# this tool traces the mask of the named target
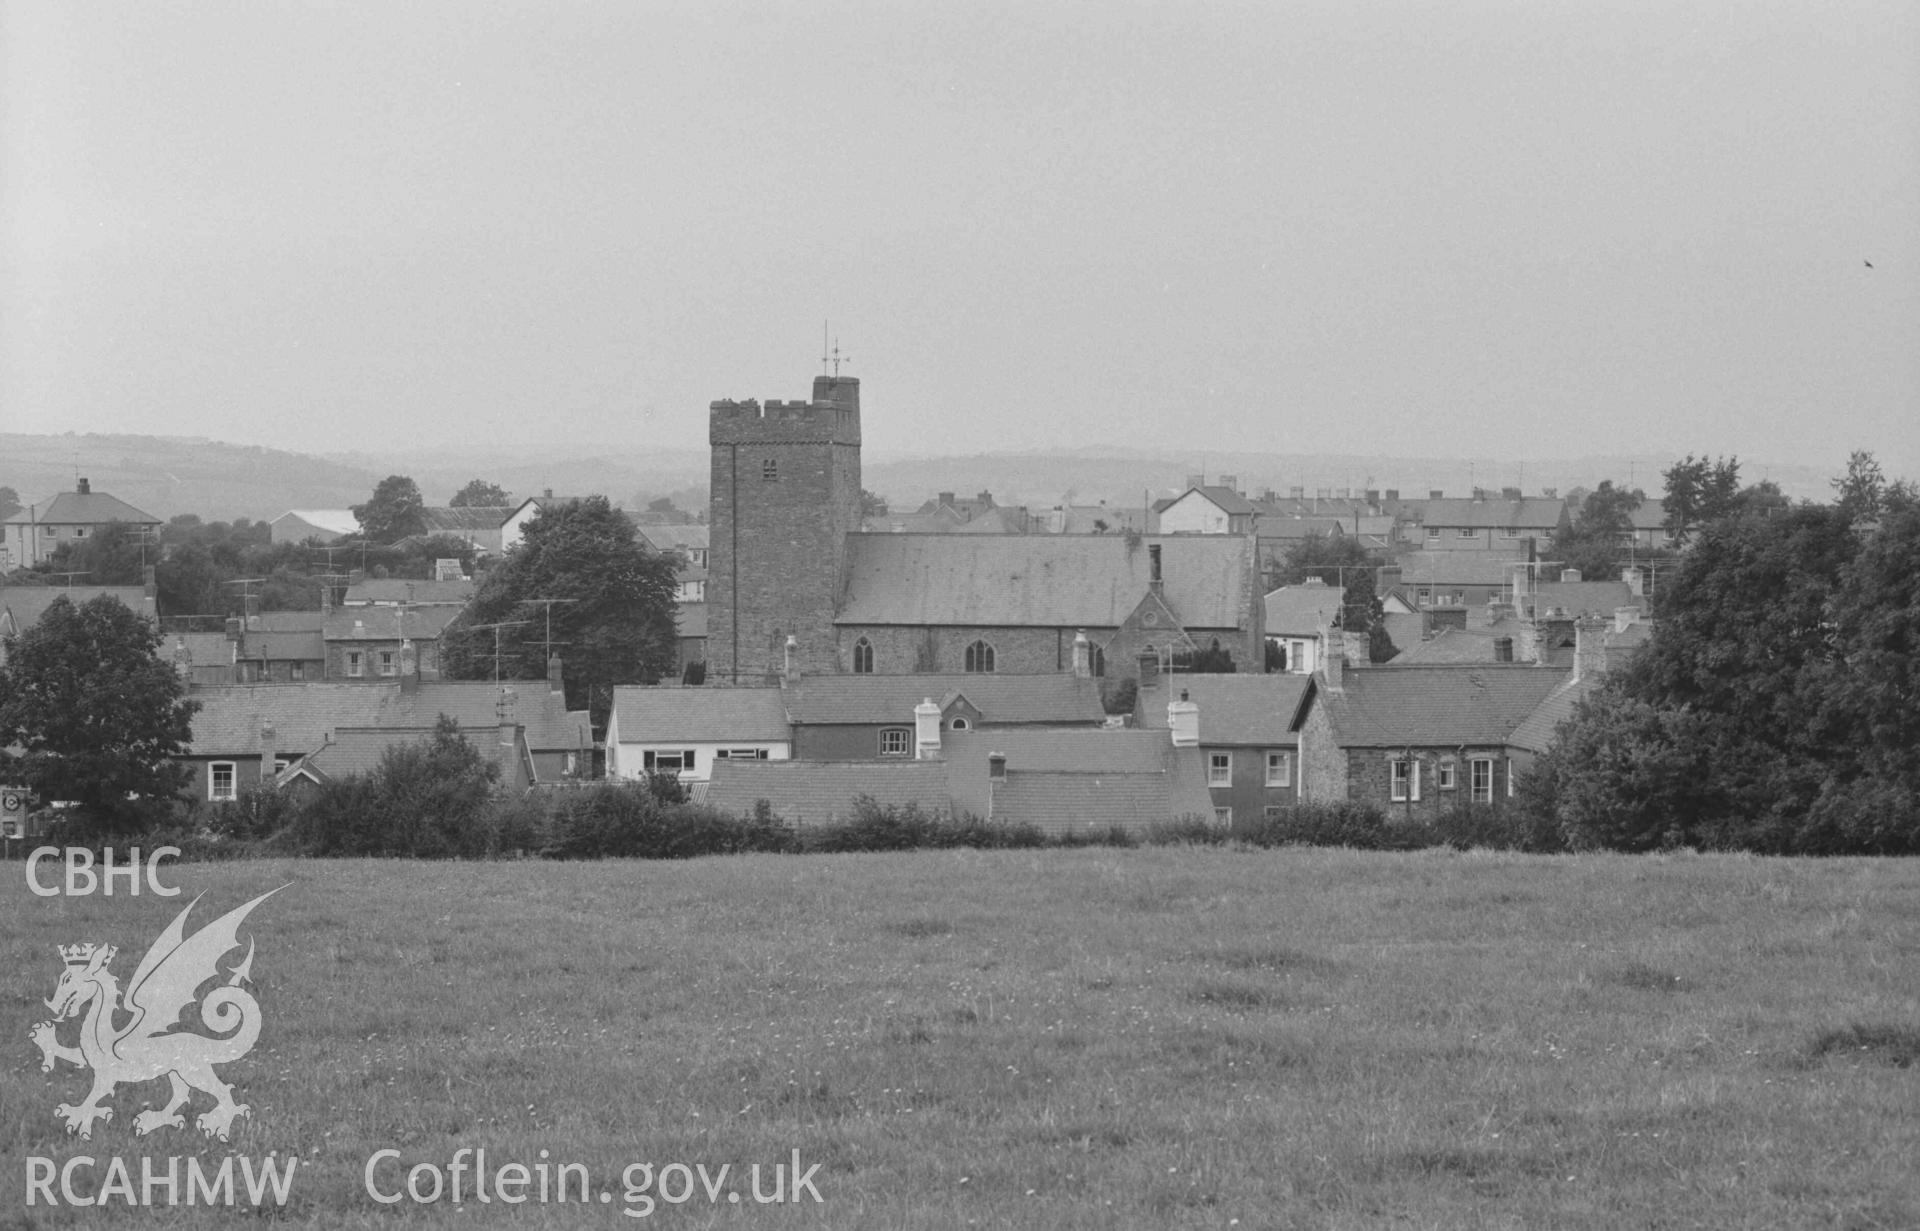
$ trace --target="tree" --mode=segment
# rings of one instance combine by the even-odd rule
[[[563,657],[569,706],[590,709],[596,722],[604,721],[615,684],[653,683],[674,669],[678,649],[675,604],[677,556],[649,551],[637,538],[632,521],[601,496],[540,509],[525,525],[522,543],[489,576],[459,622],[443,637],[442,668],[453,678],[491,678],[494,661],[494,633],[459,628],[513,621],[528,622],[502,630],[503,677],[541,678],[547,670],[542,646],[550,626],[556,652]],[[537,599],[567,600],[548,605]]]
[[[1315,576],[1332,586],[1344,586],[1356,569],[1375,570],[1384,562],[1354,536],[1313,533],[1291,544],[1279,561],[1269,561],[1268,589],[1297,584]]]
[[[110,522],[94,531],[87,539],[63,542],[52,555],[47,571],[55,573],[80,573],[75,579],[78,584],[124,586],[144,584],[144,563],[150,558],[144,531],[130,522]]]
[[[1368,634],[1369,663],[1379,664],[1390,660],[1398,653],[1386,628],[1383,602],[1377,594],[1373,570],[1364,569],[1353,570],[1343,595],[1340,623],[1341,630]]]
[[[1878,463],[1870,451],[1858,450],[1851,453],[1846,474],[1831,481],[1839,506],[1852,522],[1875,521],[1880,515],[1886,491],[1886,483]]]
[[[369,501],[353,506],[351,510],[368,538],[376,543],[391,543],[401,538],[424,532],[423,501],[418,485],[409,477],[391,474],[377,485]]]
[[[862,518],[886,516],[890,510],[886,500],[874,493],[863,488],[861,492],[861,514]]]
[[[154,624],[111,596],[100,595],[77,607],[64,596],[55,600],[33,627],[7,641],[7,665],[0,669],[0,746],[20,749],[14,773],[43,798],[76,803],[80,830],[88,834],[124,833],[147,828],[164,817],[188,778],[187,769],[170,759],[183,752],[192,737],[191,718],[199,704],[183,698],[184,684],[168,662],[155,654],[162,638]]]
[[[23,506],[16,490],[10,486],[0,486],[0,520],[10,517],[21,510]]]
[[[1551,546],[1552,555],[1564,566],[1578,569],[1585,580],[1615,580],[1619,576],[1621,560],[1633,535],[1632,513],[1645,501],[1644,492],[1616,487],[1611,480],[1605,480],[1584,498],[1578,514],[1567,528],[1554,536]]]
[[[450,507],[503,507],[511,503],[510,493],[499,485],[476,478],[471,480],[450,499]]]
[[[1711,463],[1704,457],[1696,459],[1691,454],[1662,473],[1667,489],[1662,505],[1667,515],[1664,526],[1678,544],[1687,542],[1694,528],[1737,512],[1739,490],[1737,458],[1724,458]]]

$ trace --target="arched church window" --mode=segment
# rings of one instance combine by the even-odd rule
[[[868,639],[861,637],[856,642],[853,648],[853,672],[858,673],[872,673],[874,669],[873,662],[873,647]]]
[[[967,647],[965,654],[965,670],[970,673],[991,673],[995,671],[995,652],[992,646],[982,640],[976,640]]]

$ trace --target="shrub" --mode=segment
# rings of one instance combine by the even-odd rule
[[[1277,814],[1236,823],[1232,836],[1256,847],[1292,845],[1337,846],[1371,850],[1415,850],[1439,844],[1440,839],[1427,825],[1404,822],[1390,822],[1377,806],[1361,803],[1340,802],[1332,803],[1302,803],[1281,809]]]
[[[920,849],[998,849],[1039,847],[1047,844],[1044,834],[1030,826],[993,825],[972,814],[954,818],[938,811],[928,812],[912,801],[903,805],[882,805],[865,795],[856,798],[852,814],[843,820],[799,830],[800,848],[810,853],[869,852]]]

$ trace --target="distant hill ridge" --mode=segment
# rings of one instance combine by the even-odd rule
[[[467,448],[451,456],[404,444],[385,455],[360,452],[322,456],[189,437],[73,433],[58,435],[0,433],[0,485],[12,486],[24,501],[42,501],[74,487],[77,477],[162,519],[190,511],[207,519],[272,518],[292,508],[344,508],[367,499],[378,480],[393,472],[413,476],[429,504],[444,503],[467,481],[476,477],[500,484],[518,499],[549,488],[564,495],[598,493],[630,508],[640,499],[672,493],[682,509],[708,485],[706,454],[690,450],[571,455],[563,442],[539,450]],[[1608,478],[1633,482],[1658,497],[1661,471],[1674,460],[1650,455],[1597,456],[1570,460],[1480,461],[1339,455],[1221,454],[1182,457],[1117,448],[866,460],[863,484],[900,508],[915,507],[942,490],[968,496],[987,489],[999,503],[1047,507],[1064,502],[1129,506],[1181,490],[1186,476],[1204,473],[1210,483],[1232,474],[1242,491],[1330,490],[1397,487],[1405,498],[1425,497],[1431,489],[1463,497],[1474,484],[1492,489],[1520,485],[1531,495],[1552,486],[1561,493]],[[1829,497],[1829,474],[1819,468],[1742,461],[1742,479],[1772,478],[1793,498]]]

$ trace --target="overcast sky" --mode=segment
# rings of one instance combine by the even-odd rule
[[[0,429],[198,435],[307,450],[377,450],[385,440],[579,441],[584,448],[702,447],[709,400],[805,396],[829,320],[862,383],[869,452],[887,456],[1099,445],[1166,446],[1175,462],[1202,448],[1514,457],[1660,451],[1821,463],[1872,447],[1895,473],[1920,474],[1920,5],[1910,0],[1488,3],[824,4],[104,2],[0,2]]]

